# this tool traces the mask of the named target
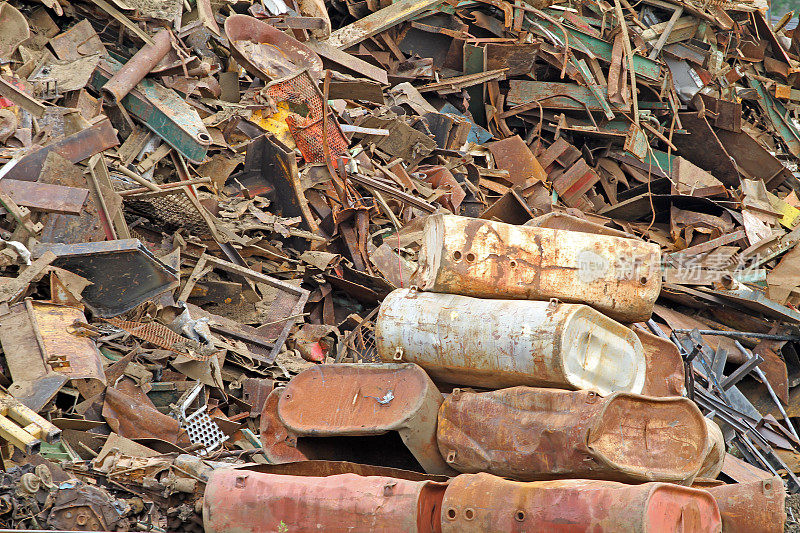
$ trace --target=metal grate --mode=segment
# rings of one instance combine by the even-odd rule
[[[322,126],[324,109],[323,96],[306,70],[296,75],[291,76],[272,82],[265,88],[266,94],[272,98],[276,103],[287,102],[291,112],[286,120],[290,132],[304,159],[309,163],[325,162],[323,143],[323,130]],[[348,142],[343,133],[334,114],[328,110],[326,134],[331,155],[336,156],[346,153],[348,146]]]
[[[123,197],[126,208],[151,220],[158,225],[163,227],[168,231],[174,231],[178,229],[186,229],[190,234],[200,237],[212,236],[212,231],[206,220],[198,211],[187,195],[191,194],[184,187],[153,193],[144,193]]]
[[[374,333],[375,327],[374,318],[379,308],[375,308],[345,339],[343,352],[337,357],[336,362],[348,356],[352,357],[354,361],[365,363],[369,363],[380,362],[377,352]]]
[[[116,318],[107,318],[106,321],[115,327],[125,331],[139,339],[159,347],[185,356],[195,360],[203,361],[208,360],[216,355],[216,353],[208,355],[192,354],[187,353],[179,348],[188,344],[196,343],[196,341],[181,336],[162,324],[155,322],[146,322],[148,323],[121,320]]]
[[[202,444],[205,448],[200,451],[200,455],[206,455],[222,445],[228,438],[220,429],[218,425],[208,416],[205,400],[201,400],[203,404],[191,414],[187,416],[188,411],[203,390],[203,384],[199,381],[194,388],[185,393],[185,398],[173,413],[173,417],[179,420],[181,428],[185,429],[191,442],[195,444]]]

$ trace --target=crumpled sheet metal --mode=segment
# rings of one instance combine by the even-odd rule
[[[635,327],[633,331],[642,344],[646,360],[645,382],[641,394],[649,396],[683,396],[685,392],[685,371],[682,357],[675,344],[668,340]]]
[[[422,368],[413,364],[323,364],[308,369],[295,376],[285,389],[273,391],[267,401],[262,417],[262,443],[267,457],[274,463],[306,459],[326,459],[337,453],[336,447],[353,445],[353,440],[338,444],[336,440],[316,439],[310,441],[302,437],[341,437],[352,436],[365,437],[382,435],[388,432],[397,432],[405,445],[426,472],[433,474],[455,474],[439,454],[436,438],[437,413],[443,400],[442,395]],[[362,446],[371,446],[367,439]]]
[[[651,398],[625,393],[615,393],[604,399],[593,392],[515,387],[498,391],[479,393],[457,389],[445,401],[440,409],[437,436],[441,454],[454,469],[468,473],[485,472],[521,480],[541,480],[565,478],[603,479],[627,482],[662,481],[689,485],[703,466],[711,449],[706,421],[694,403],[685,398]]]
[[[391,532],[402,531],[422,533],[441,532],[440,520],[441,504],[446,484],[429,481],[412,481],[390,477],[374,476],[365,477],[354,474],[342,474],[325,477],[310,477],[259,473],[220,468],[212,473],[208,482],[203,501],[203,525],[207,533],[252,533],[268,531]]]
[[[102,413],[107,423],[115,433],[132,439],[141,438],[157,438],[184,447],[190,447],[191,443],[185,430],[181,429],[178,421],[160,412],[151,405],[147,405],[140,400],[112,387],[106,389]]]
[[[641,342],[632,331],[588,306],[540,301],[483,299],[457,295],[423,292],[413,289],[396,289],[383,300],[377,317],[375,335],[378,354],[386,362],[401,360],[418,363],[436,380],[454,384],[487,388],[498,388],[521,385],[594,390],[602,394],[618,391],[641,393],[646,377],[646,361]]]
[[[626,485],[610,481],[582,480],[543,481],[527,483],[511,481],[485,473],[459,475],[451,481],[446,491],[442,507],[442,533],[463,533],[493,531],[520,532],[525,531],[609,533],[623,531],[633,533],[679,532],[684,533],[718,533],[722,530],[719,510],[713,498],[705,491],[664,483],[647,483],[639,485]]]
[[[493,298],[545,300],[552,298],[567,302],[585,303],[620,321],[639,322],[649,318],[661,288],[660,249],[658,245],[637,240],[526,226],[447,215],[435,215],[428,218],[425,227],[418,272],[411,281],[424,290],[478,297]]]
[[[784,523],[786,519],[785,500],[786,494],[782,479],[776,476],[772,478],[710,487],[704,487],[715,499],[719,508],[725,533],[780,533],[784,531]]]

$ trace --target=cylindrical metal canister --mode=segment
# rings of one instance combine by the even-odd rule
[[[450,481],[442,505],[442,533],[464,533],[494,531],[510,532],[603,533],[621,532],[634,533],[717,533],[721,531],[720,513],[714,500],[708,492],[666,483],[647,483],[639,485],[626,485],[610,481],[581,480],[542,481],[529,483],[510,481],[485,473],[460,475]]]
[[[451,475],[456,473],[445,462],[439,453],[436,438],[437,414],[444,397],[421,367],[414,364],[326,364],[310,367],[294,377],[284,389],[277,389],[268,397],[262,417],[262,443],[266,455],[273,463],[309,459],[344,459],[371,464],[422,469],[427,473]],[[395,431],[411,456],[412,465],[401,465],[393,461],[399,460],[401,448],[393,451],[376,449],[388,445],[386,441],[376,442],[356,438],[382,436]]]
[[[168,30],[162,29],[153,36],[154,44],[146,44],[106,82],[101,91],[110,96],[115,103],[120,102],[167,54],[171,47],[171,35]]]
[[[652,334],[634,326],[632,330],[642,343],[646,361],[646,374],[645,383],[641,393],[648,396],[682,396],[685,392],[685,378],[684,363],[676,345],[669,340]]]
[[[497,391],[481,393],[456,388],[440,407],[437,438],[441,454],[454,469],[467,473],[486,472],[525,481],[565,478],[605,479],[626,482],[659,481],[690,484],[703,465],[709,449],[707,423],[694,403],[686,398],[651,398],[628,393],[615,393],[605,398],[588,391],[569,391],[523,387],[516,387]]]
[[[649,318],[661,288],[660,249],[658,245],[634,239],[572,231],[517,225],[451,215],[431,215],[426,222],[418,270],[412,282],[424,290],[488,298],[546,300],[553,298],[572,303],[585,303],[620,321],[637,322]]]
[[[594,390],[604,395],[615,391],[640,392],[644,386],[647,367],[642,344],[633,331],[585,305],[521,300],[491,300],[405,289],[398,289],[389,294],[382,303],[377,317],[375,335],[378,354],[385,361],[411,361],[421,366],[435,379],[453,384],[492,388],[526,385]]]
[[[784,531],[784,523],[786,518],[785,503],[786,492],[781,477],[777,477],[745,482],[712,486],[697,485],[696,488],[702,488],[709,492],[715,499],[719,508],[725,533],[780,533]]]
[[[324,477],[312,477],[271,474],[232,469],[217,469],[210,477],[203,497],[203,523],[206,533],[248,533],[306,531],[343,532],[408,532],[431,533],[441,531],[441,503],[446,484],[429,481],[412,481],[390,477],[341,474]]]

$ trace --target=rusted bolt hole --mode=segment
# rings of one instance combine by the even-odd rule
[[[524,511],[520,510],[517,510],[515,514],[515,519],[519,522],[521,522],[525,520],[525,515]]]
[[[474,518],[474,511],[472,508],[469,508],[465,509],[464,513],[466,520],[473,520]]]
[[[646,285],[648,281],[648,278],[644,276],[640,278],[640,282],[642,285]]]
[[[460,261],[462,255],[460,251],[456,251],[454,252],[453,253],[453,259],[456,261]]]
[[[455,520],[455,519],[457,515],[456,510],[453,508],[449,508],[446,513],[447,517],[451,520]]]
[[[475,261],[475,255],[472,253],[468,253],[465,258],[468,263],[471,263]]]
[[[771,484],[768,482],[764,484],[764,488],[767,490],[770,490],[771,488]]]
[[[509,264],[511,269],[516,268],[517,264],[515,260],[511,260]]]

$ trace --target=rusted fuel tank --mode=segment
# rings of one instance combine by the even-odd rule
[[[440,410],[437,437],[441,454],[454,469],[467,473],[486,472],[525,481],[565,478],[605,479],[626,482],[663,481],[690,484],[700,469],[713,467],[704,463],[711,449],[707,422],[693,402],[685,398],[652,398],[626,393],[615,393],[604,399],[593,392],[516,387],[497,391],[481,393],[457,389],[445,400]]]
[[[646,372],[645,383],[641,393],[648,396],[683,396],[685,391],[685,374],[683,360],[676,345],[670,341],[635,327],[632,329],[641,342],[643,347],[646,361]]]
[[[454,384],[493,388],[522,385],[594,390],[602,394],[618,391],[641,392],[646,378],[646,361],[642,344],[634,332],[586,305],[520,300],[488,300],[456,295],[423,292],[412,289],[397,289],[389,294],[382,303],[376,321],[375,335],[378,354],[385,361],[410,361],[422,366],[434,379]]]
[[[522,226],[452,215],[432,215],[426,221],[418,271],[411,281],[423,290],[488,298],[547,300],[553,298],[566,302],[585,303],[620,321],[637,322],[649,318],[661,288],[660,249],[657,244],[613,236],[529,226]]]
[[[780,533],[784,531],[784,524],[786,517],[785,502],[786,493],[782,479],[778,476],[766,479],[730,484],[710,486],[703,484],[696,485],[697,488],[702,488],[709,492],[715,499],[719,508],[725,533]]]
[[[442,505],[442,533],[463,533],[495,531],[510,532],[584,533],[624,532],[629,533],[717,533],[721,531],[720,513],[714,500],[708,492],[666,483],[647,483],[639,485],[626,485],[610,481],[582,480],[539,481],[526,483],[507,480],[485,473],[460,475],[450,481]]]
[[[340,460],[425,471],[432,474],[455,474],[439,454],[436,438],[437,412],[444,398],[422,368],[414,364],[361,364],[318,365],[305,370],[293,378],[285,388],[273,391],[267,401],[261,419],[261,436],[266,458],[275,463],[314,459]]]
[[[441,504],[446,484],[430,481],[412,481],[390,477],[341,474],[324,477],[310,477],[261,473],[230,469],[218,469],[211,474],[203,499],[203,523],[206,533],[245,533],[323,531],[327,533],[346,532],[405,532],[432,533],[441,531]]]

